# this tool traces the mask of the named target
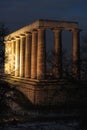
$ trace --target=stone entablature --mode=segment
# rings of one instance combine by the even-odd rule
[[[62,21],[48,20],[39,20],[35,22],[32,22],[34,23],[27,25],[29,26],[26,26],[12,33],[5,37],[5,41],[6,40],[10,38],[13,38],[20,35],[21,34],[25,34],[27,32],[31,32],[35,29],[36,30],[39,28],[43,27],[45,29],[49,29],[60,28],[62,30],[68,30],[72,31],[72,29],[78,29],[78,23],[76,22],[68,22]]]
[[[54,68],[54,72],[55,78],[62,78],[62,52],[61,31],[64,30],[68,30],[72,32],[72,65],[73,75],[78,78],[80,77],[80,72],[79,61],[80,57],[79,44],[79,34],[78,23],[76,22],[69,22],[50,20],[39,20],[17,31],[12,33],[5,37],[5,48],[6,56],[8,57],[8,61],[9,62],[5,63],[5,73],[10,74],[16,77],[36,79],[42,80],[45,79],[46,71],[46,46],[45,33],[46,29],[50,29],[53,31],[54,35],[54,47],[55,59],[54,61],[57,67]]]

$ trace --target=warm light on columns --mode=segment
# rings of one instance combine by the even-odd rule
[[[30,78],[31,76],[31,46],[32,38],[31,40],[32,36],[30,32],[26,32],[25,36],[26,36],[25,50],[25,77],[26,77]]]
[[[31,58],[31,77],[32,79],[36,79],[37,77],[37,32],[38,31],[34,30],[32,32],[32,45]]]
[[[15,38],[16,40],[15,46],[16,44],[15,49],[15,76],[18,77],[20,73],[19,74],[20,70],[19,72],[20,64],[20,37],[17,37]]]
[[[8,62],[9,64],[8,53],[9,55],[8,46],[9,42],[7,41],[5,41],[5,74],[9,74],[9,65]]]
[[[24,77],[25,75],[25,35],[20,35],[20,77]]]
[[[11,74],[11,56],[12,58],[11,49],[11,41],[9,40],[7,41],[6,42],[6,55],[7,61],[5,66],[6,68],[5,69],[7,74]]]
[[[41,28],[39,29],[38,30],[38,43],[37,56],[37,79],[45,79],[46,69],[46,46],[45,43],[46,45],[45,41],[46,43],[45,38],[45,29]]]
[[[11,59],[11,75],[13,75],[14,77],[15,73],[15,40],[13,38],[11,41],[11,45],[12,49],[11,47],[12,51],[12,53],[11,56],[12,54]]]

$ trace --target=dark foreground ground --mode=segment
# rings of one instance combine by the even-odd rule
[[[85,116],[82,120],[82,118],[75,118],[67,117],[69,118],[65,117],[63,119],[63,117],[59,119],[50,119],[50,116],[49,119],[46,119],[44,118],[43,122],[41,118],[41,122],[40,119],[33,120],[29,121],[19,122],[21,121],[16,121],[14,120],[9,122],[3,123],[0,124],[0,130],[87,130],[87,122]]]
[[[64,104],[54,107],[50,106],[44,107],[44,108],[31,106],[26,98],[26,97],[16,90],[14,86],[12,86],[6,82],[2,81],[0,81],[0,130],[87,130],[87,111],[86,94],[87,96],[86,91],[83,93],[82,98],[85,100],[80,100],[82,101],[80,102],[72,102],[74,103],[67,102]],[[85,95],[84,98],[83,97],[83,95]],[[81,97],[79,98],[81,99]]]

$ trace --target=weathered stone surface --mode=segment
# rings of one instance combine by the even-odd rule
[[[45,40],[45,30],[43,28],[39,28],[41,29],[38,29],[38,44],[37,57],[37,79],[45,79],[46,69],[46,47],[45,43],[46,45]]]
[[[26,32],[26,37],[25,50],[25,77],[26,77],[30,78],[31,76],[31,48],[32,36],[30,32],[28,32],[27,34]]]
[[[58,82],[57,80],[50,80],[52,81],[45,80],[44,82],[44,80],[40,82],[37,80],[38,81],[31,80],[27,80],[24,78],[20,79],[22,78],[11,78],[6,80],[12,84],[12,85],[16,86],[16,88],[20,91],[28,98],[29,102],[31,102],[32,105],[34,105],[38,106],[36,105],[40,106],[38,105],[45,106],[50,106],[50,105],[52,106],[57,105],[64,104],[69,101],[71,104],[74,101],[75,102],[79,100],[79,97],[77,97],[77,92],[73,95],[72,91],[74,91],[80,87],[74,84],[71,83],[73,82],[65,81],[62,80]]]
[[[20,77],[24,77],[25,75],[25,36],[21,36],[20,43]]]
[[[35,29],[32,33],[32,41],[31,54],[31,78],[36,79],[37,77],[37,31]]]
[[[16,41],[15,54],[15,76],[18,76],[16,77],[20,76],[20,41],[19,36],[17,39],[16,37]]]
[[[11,67],[11,75],[15,75],[15,49],[16,41],[14,40],[11,41],[12,47],[12,54]]]

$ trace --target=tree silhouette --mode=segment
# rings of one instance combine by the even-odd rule
[[[3,71],[4,63],[5,59],[5,55],[4,52],[5,54],[5,49],[4,38],[9,32],[9,31],[5,24],[4,23],[0,23],[0,70]]]
[[[62,73],[63,73],[62,77],[66,77],[64,78],[69,77],[72,75],[71,72],[71,61],[69,56],[67,56],[67,52],[64,48],[62,51]],[[54,72],[53,71],[56,66],[57,68],[57,66],[54,61],[55,55],[53,51],[49,52],[45,55],[47,55],[46,61],[47,67],[47,74],[48,78],[56,78],[54,76]]]
[[[84,35],[83,38],[83,45],[81,47],[81,75],[83,79],[87,79],[87,35]]]

